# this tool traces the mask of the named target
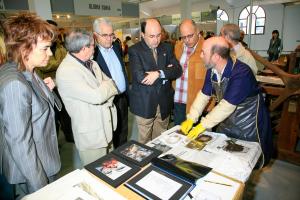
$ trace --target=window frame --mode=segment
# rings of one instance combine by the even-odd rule
[[[227,21],[228,23],[229,19],[229,16],[227,12],[223,9],[221,9],[221,8],[217,10],[217,20],[224,21]],[[221,16],[225,14],[227,16],[227,20],[222,20],[221,17]],[[218,16],[218,12],[219,10],[222,11],[219,17]]]
[[[265,33],[266,16],[266,12],[265,11],[262,7],[258,5],[258,6],[253,6],[253,8],[257,7],[255,8],[257,9],[252,9],[252,14],[250,14],[250,6],[247,6],[245,7],[240,11],[238,20],[238,24],[241,30],[242,30],[246,33],[244,34],[249,34],[250,18],[251,16],[252,18],[252,26],[254,29],[255,30],[251,29],[251,35],[264,35]],[[264,16],[263,15],[259,16],[258,17],[256,13],[259,9],[259,8],[263,10]],[[264,19],[264,21],[263,25],[257,25],[257,20],[259,20],[260,19]],[[241,14],[246,10],[248,14],[246,17],[242,18],[241,19]],[[241,26],[240,22],[244,21],[246,22],[245,25]],[[262,27],[262,33],[258,33],[257,29],[261,29]]]

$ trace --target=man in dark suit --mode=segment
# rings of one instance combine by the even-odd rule
[[[113,137],[113,144],[115,148],[127,142],[128,130],[128,98],[127,94],[128,84],[127,77],[126,75],[120,46],[116,43],[113,44],[113,40],[114,34],[112,25],[110,21],[104,18],[99,18],[94,21],[93,26],[94,36],[97,43],[95,48],[94,59],[98,64],[103,72],[110,78],[114,80],[119,91],[119,94],[114,97],[114,103],[117,109],[117,128],[114,132]]]
[[[131,112],[135,114],[139,133],[139,141],[142,143],[146,143],[159,135],[167,129],[169,118],[173,104],[173,99],[174,91],[171,85],[171,81],[181,76],[182,70],[170,47],[164,43],[160,43],[161,37],[161,26],[158,20],[154,19],[148,19],[141,24],[142,41],[129,48],[129,59],[132,76],[132,87],[130,91],[130,106]]]

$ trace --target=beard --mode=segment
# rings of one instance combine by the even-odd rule
[[[211,62],[210,62],[206,64],[205,65],[206,69],[208,70],[215,67],[217,65]]]

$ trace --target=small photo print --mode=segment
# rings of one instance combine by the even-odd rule
[[[200,134],[195,140],[201,142],[206,142],[206,143],[212,140],[212,136],[204,134]]]
[[[104,161],[101,165],[101,166],[95,168],[99,171],[99,172],[105,175],[111,179],[114,180],[118,178],[130,170],[131,168],[115,159],[116,158],[109,158],[108,160]]]
[[[206,145],[206,143],[195,140],[193,140],[189,142],[186,146],[188,148],[196,150],[200,150],[199,151],[203,149]]]
[[[167,145],[160,140],[155,140],[151,142],[151,145],[153,145],[153,149],[154,148],[158,150],[163,152],[164,153],[170,150],[171,148],[171,147]]]
[[[122,154],[139,162],[140,162],[149,156],[153,153],[153,151],[142,147],[136,144],[132,144],[120,152]]]

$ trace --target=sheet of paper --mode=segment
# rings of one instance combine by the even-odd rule
[[[151,172],[136,183],[139,186],[143,188],[161,199],[170,199],[179,189],[182,185],[179,183],[157,172],[153,171],[151,171]]]
[[[257,142],[251,142],[239,140],[233,140],[237,144],[243,147],[243,151],[228,151],[225,146],[229,143],[226,141],[232,139],[223,134],[205,131],[202,135],[207,135],[211,137],[201,148],[195,144],[190,146],[188,141],[185,135],[180,135],[180,139],[176,143],[174,137],[180,134],[176,133],[180,126],[176,126],[169,130],[154,140],[155,141],[159,141],[161,145],[168,145],[173,148],[163,154],[172,154],[181,158],[188,161],[197,163],[213,168],[213,170],[228,176],[234,178],[243,182],[247,181],[261,154],[261,148]],[[169,144],[173,142],[174,144]]]
[[[192,199],[195,200],[231,200],[237,192],[240,186],[240,184],[239,183],[212,172],[210,172],[204,177],[197,181],[196,187],[191,191]],[[190,197],[186,197],[185,200],[191,199]]]
[[[54,182],[48,185],[36,192],[32,194],[28,195],[23,198],[25,200],[41,200],[39,199],[48,200],[56,200],[69,199],[76,195],[80,197],[85,195],[86,199],[91,199],[112,200],[110,199],[119,200],[125,200],[125,198],[104,184],[100,182],[97,178],[91,175],[84,169],[80,170],[78,169],[66,175]]]

